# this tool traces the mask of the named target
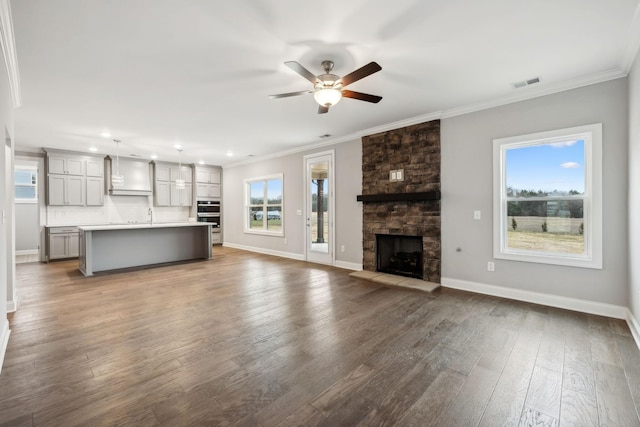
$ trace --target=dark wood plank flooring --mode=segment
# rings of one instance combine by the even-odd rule
[[[517,426],[640,426],[637,408],[640,403],[640,354],[624,321],[446,289],[431,294],[382,286],[350,277],[345,270],[225,248],[214,247],[215,260],[108,274],[85,278],[77,271],[77,262],[20,264],[17,269],[21,307],[10,319],[12,332],[0,380],[0,425],[31,426],[111,425],[372,426]]]

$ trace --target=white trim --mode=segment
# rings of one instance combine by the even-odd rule
[[[244,194],[243,232],[246,234],[257,234],[261,235],[283,237],[285,234],[284,199],[284,173],[280,173],[253,178],[243,179]],[[250,220],[249,216],[250,198],[250,184],[259,182],[263,183],[263,195],[264,199],[262,204],[263,210],[263,227],[268,223],[268,210],[269,206],[281,206],[281,229],[278,231],[272,231],[265,228],[257,229],[250,229],[249,224]],[[281,204],[268,204],[268,181],[275,181],[278,180],[281,182]]]
[[[303,170],[303,182],[304,218],[310,218],[310,206],[311,202],[309,193],[310,189],[308,165],[308,160],[323,157],[329,157],[329,193],[328,197],[329,207],[329,248],[329,262],[324,262],[321,258],[326,255],[318,255],[317,259],[312,259],[317,255],[313,254],[310,258],[310,253],[309,248],[310,244],[309,235],[309,228],[305,219],[303,219],[304,251],[305,261],[321,263],[327,265],[335,265],[335,169],[335,150],[330,150],[304,155],[302,164]]]
[[[578,299],[523,290],[462,280],[451,278],[442,278],[441,283],[443,287],[451,288],[483,294],[554,307],[625,320],[628,318],[628,309],[623,306]]]
[[[20,300],[19,296],[15,295],[14,296],[15,300],[7,301],[7,313],[11,313],[16,312],[19,306]]]
[[[640,325],[636,319],[631,311],[627,308],[627,313],[626,320],[634,340],[639,350],[640,350]]]
[[[497,259],[599,269],[603,269],[602,231],[602,123],[496,139],[493,140],[493,257]],[[577,139],[584,140],[585,175],[584,214],[585,253],[579,255],[563,254],[514,249],[507,246],[507,206],[506,185],[506,150],[516,148]]]
[[[1,374],[2,367],[4,360],[10,334],[9,324],[8,319],[4,319],[3,325],[0,331],[0,372]]]
[[[34,249],[30,250],[19,250],[15,251],[15,255],[17,256],[28,255],[37,255],[39,254],[39,250],[37,249]]]
[[[0,0],[0,41],[7,71],[14,109],[20,107],[22,103],[19,71],[18,66],[18,62],[15,44],[15,40],[10,3],[10,0]]]
[[[257,247],[243,245],[231,243],[225,241],[223,244],[224,247],[227,247],[244,250],[263,254],[276,256],[291,259],[297,260],[304,261],[304,255],[295,253],[274,250]],[[215,253],[214,256],[215,259]]]
[[[334,266],[340,268],[356,271],[362,271],[363,269],[362,264],[336,260],[334,263]]]
[[[629,42],[621,66],[623,71],[627,74],[630,72],[640,47],[640,2],[636,7],[629,31],[630,37],[628,38]]]

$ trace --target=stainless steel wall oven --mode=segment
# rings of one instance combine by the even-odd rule
[[[197,200],[197,221],[210,223],[213,229],[221,227],[221,208],[220,201],[202,200]]]

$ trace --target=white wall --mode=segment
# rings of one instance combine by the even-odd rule
[[[361,193],[361,143],[358,139],[351,141],[302,152],[258,161],[243,165],[224,169],[223,198],[223,226],[224,242],[228,244],[271,251],[282,252],[283,255],[300,258],[304,253],[304,236],[305,222],[303,216],[296,215],[297,210],[304,210],[304,194],[303,155],[335,149],[336,203],[336,264],[346,263],[362,265],[362,215],[361,204],[356,201],[356,196]],[[284,237],[267,236],[243,233],[243,220],[244,198],[243,180],[283,172],[284,180]],[[345,252],[340,251],[341,245],[345,245]]]
[[[629,234],[629,307],[636,321],[640,319],[640,55],[637,55],[632,69],[629,75],[629,154],[628,158],[629,170]]]
[[[4,223],[0,223],[0,340],[0,368],[4,356],[4,352],[9,334],[9,324],[5,314],[7,311],[7,298],[13,298],[8,295],[9,291],[13,296],[13,289],[9,289],[10,284],[7,279],[7,271],[12,276],[14,269],[14,261],[12,251],[8,250],[8,244],[11,240],[13,227],[9,220]],[[4,66],[0,66],[0,132],[14,137],[13,116],[13,104],[6,69]],[[7,203],[7,194],[11,194],[12,187],[5,178],[8,169],[12,171],[11,163],[13,159],[9,159],[9,168],[7,168],[7,156],[4,144],[0,152],[0,176],[2,180],[0,184],[0,216],[2,212],[8,213],[12,209],[12,205]],[[9,277],[10,282],[14,277]]]
[[[627,305],[628,260],[627,255],[627,154],[628,128],[627,79],[624,78],[447,119],[442,121],[442,283],[449,279],[479,283],[520,290],[623,306]],[[597,270],[500,260],[492,260],[492,139],[564,128],[593,123],[603,123],[603,206],[604,269]],[[482,210],[482,221],[473,220],[473,210]],[[495,272],[487,272],[487,261],[495,261]]]

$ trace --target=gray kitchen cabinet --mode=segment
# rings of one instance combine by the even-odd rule
[[[192,184],[186,183],[184,189],[180,190],[176,188],[175,182],[171,182],[170,198],[171,206],[181,206],[192,207]]]
[[[79,256],[79,233],[77,227],[48,227],[47,229],[48,235],[47,250],[48,260],[70,258],[74,258]]]
[[[54,206],[80,206],[84,205],[85,178],[81,176],[69,175],[49,175],[48,180],[48,204]]]
[[[104,175],[104,159],[90,159],[92,158],[86,160],[86,177],[98,177],[102,178]]]
[[[93,177],[86,177],[86,206],[104,206],[104,183],[103,178]]]
[[[155,182],[154,201],[154,206],[171,206],[170,195],[170,182],[157,181]]]
[[[74,175],[84,175],[84,160],[81,158],[57,156],[48,156],[48,174]]]
[[[207,169],[198,167],[196,170],[196,182],[206,184],[220,184],[220,180],[221,174],[219,169]]]
[[[169,167],[170,166],[157,163],[154,166],[154,171],[155,181],[166,181],[166,182],[170,181],[170,176]]]
[[[220,189],[220,184],[212,184],[196,183],[196,196],[198,199],[203,198],[220,198],[221,194]]]
[[[182,166],[181,169],[178,165],[170,168],[170,181],[174,182],[181,177],[186,183],[192,183],[192,168],[189,166]]]

